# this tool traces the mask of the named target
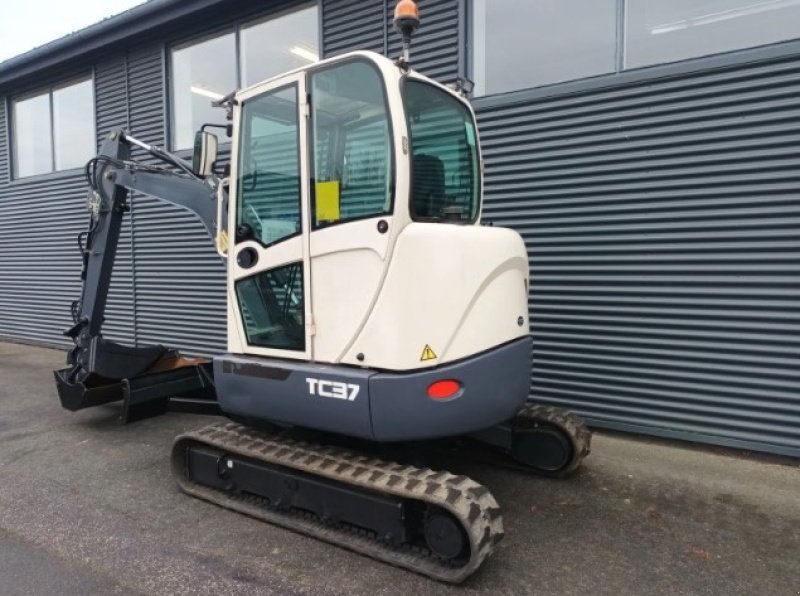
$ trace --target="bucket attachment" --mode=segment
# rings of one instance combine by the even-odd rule
[[[82,382],[69,380],[74,368],[66,368],[54,371],[57,388],[62,407],[71,411],[75,411],[116,401],[123,399],[120,382],[103,378],[97,375],[91,375]]]

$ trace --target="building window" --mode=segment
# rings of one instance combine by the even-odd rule
[[[625,47],[625,68],[633,68],[680,60],[777,42],[800,37],[800,0],[626,0]]]
[[[211,106],[211,102],[221,98],[235,89],[251,85],[286,71],[307,65],[319,59],[319,28],[317,3],[313,3],[269,18],[247,23],[214,37],[176,47],[170,51],[171,93],[171,145],[174,150],[186,149],[192,146],[195,132],[205,123],[224,123],[223,111]]]
[[[302,67],[319,60],[319,33],[318,10],[316,4],[268,20],[241,26],[241,86],[249,86],[287,71]]]
[[[172,145],[176,150],[192,147],[195,133],[203,123],[218,122],[223,114],[220,109],[212,107],[212,101],[219,99],[237,87],[235,47],[235,32],[226,34],[181,48],[174,49],[171,55]]]
[[[93,83],[91,78],[52,88],[38,94],[14,100],[12,105],[14,178],[19,178],[80,167],[95,154],[96,148]]]
[[[473,74],[476,95],[494,94],[608,73],[615,71],[616,59],[617,0],[538,0],[523,2],[516,0],[473,0],[472,26],[473,34]]]

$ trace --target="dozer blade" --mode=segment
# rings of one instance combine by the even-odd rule
[[[263,432],[226,421],[176,437],[172,453],[172,469],[179,487],[186,493],[216,504],[445,582],[459,583],[476,571],[504,535],[499,506],[487,488],[464,476],[385,461],[336,447],[316,445],[288,437],[285,432]]]
[[[72,367],[54,372],[61,405],[66,409],[74,411],[118,401],[123,401],[122,422],[128,423],[174,411],[213,415],[221,415],[214,388],[209,364],[199,359],[172,359],[154,367],[154,371],[121,380],[112,380],[91,373],[82,381],[70,381]]]

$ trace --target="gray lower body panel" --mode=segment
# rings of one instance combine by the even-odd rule
[[[529,396],[530,384],[531,338],[525,337],[460,361],[433,368],[403,373],[378,372],[374,370],[226,354],[214,358],[214,376],[220,407],[229,416],[284,423],[379,441],[408,441],[460,435],[487,428],[510,418]],[[440,380],[456,380],[461,388],[449,399],[433,399],[428,396],[428,386]]]
[[[372,439],[368,379],[376,372],[371,370],[274,359],[261,357],[225,354],[214,358],[214,376],[220,407],[226,415],[297,425],[357,437]],[[344,391],[345,399],[338,397]],[[355,394],[354,399],[346,399]]]
[[[377,373],[369,379],[372,426],[375,439],[383,441],[408,440],[460,435],[484,429],[509,419],[526,400],[530,391],[531,338],[525,337],[466,359],[434,368],[405,374]],[[454,399],[434,400],[428,397],[427,389],[432,383],[444,379],[457,380],[463,387]]]

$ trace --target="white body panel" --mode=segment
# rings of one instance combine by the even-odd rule
[[[379,234],[376,223],[381,220],[386,221],[391,228],[391,218],[371,218],[317,231],[311,235],[311,272],[313,281],[312,308],[316,328],[313,340],[315,360],[326,362],[339,362],[364,324],[379,294],[383,282],[388,261],[388,242],[385,234]]]
[[[439,365],[473,355],[528,334],[527,301],[528,262],[524,244],[517,233],[502,228],[440,224],[412,223],[399,236],[383,287],[367,322],[342,361],[348,364],[362,364],[377,369],[408,370]],[[437,357],[422,358],[427,345]],[[363,354],[363,361],[358,359],[358,354]]]
[[[386,97],[392,132],[394,159],[394,213],[390,216],[369,218],[311,231],[310,238],[312,285],[312,308],[315,324],[315,334],[313,340],[313,355],[315,362],[340,363],[363,327],[381,291],[397,238],[402,229],[412,221],[408,209],[410,161],[408,154],[408,133],[402,99],[399,92],[401,73],[391,61],[379,57],[377,63],[386,84]],[[388,231],[380,234],[376,225],[382,220],[388,224]],[[348,56],[362,56],[374,60],[374,53],[354,52]]]

